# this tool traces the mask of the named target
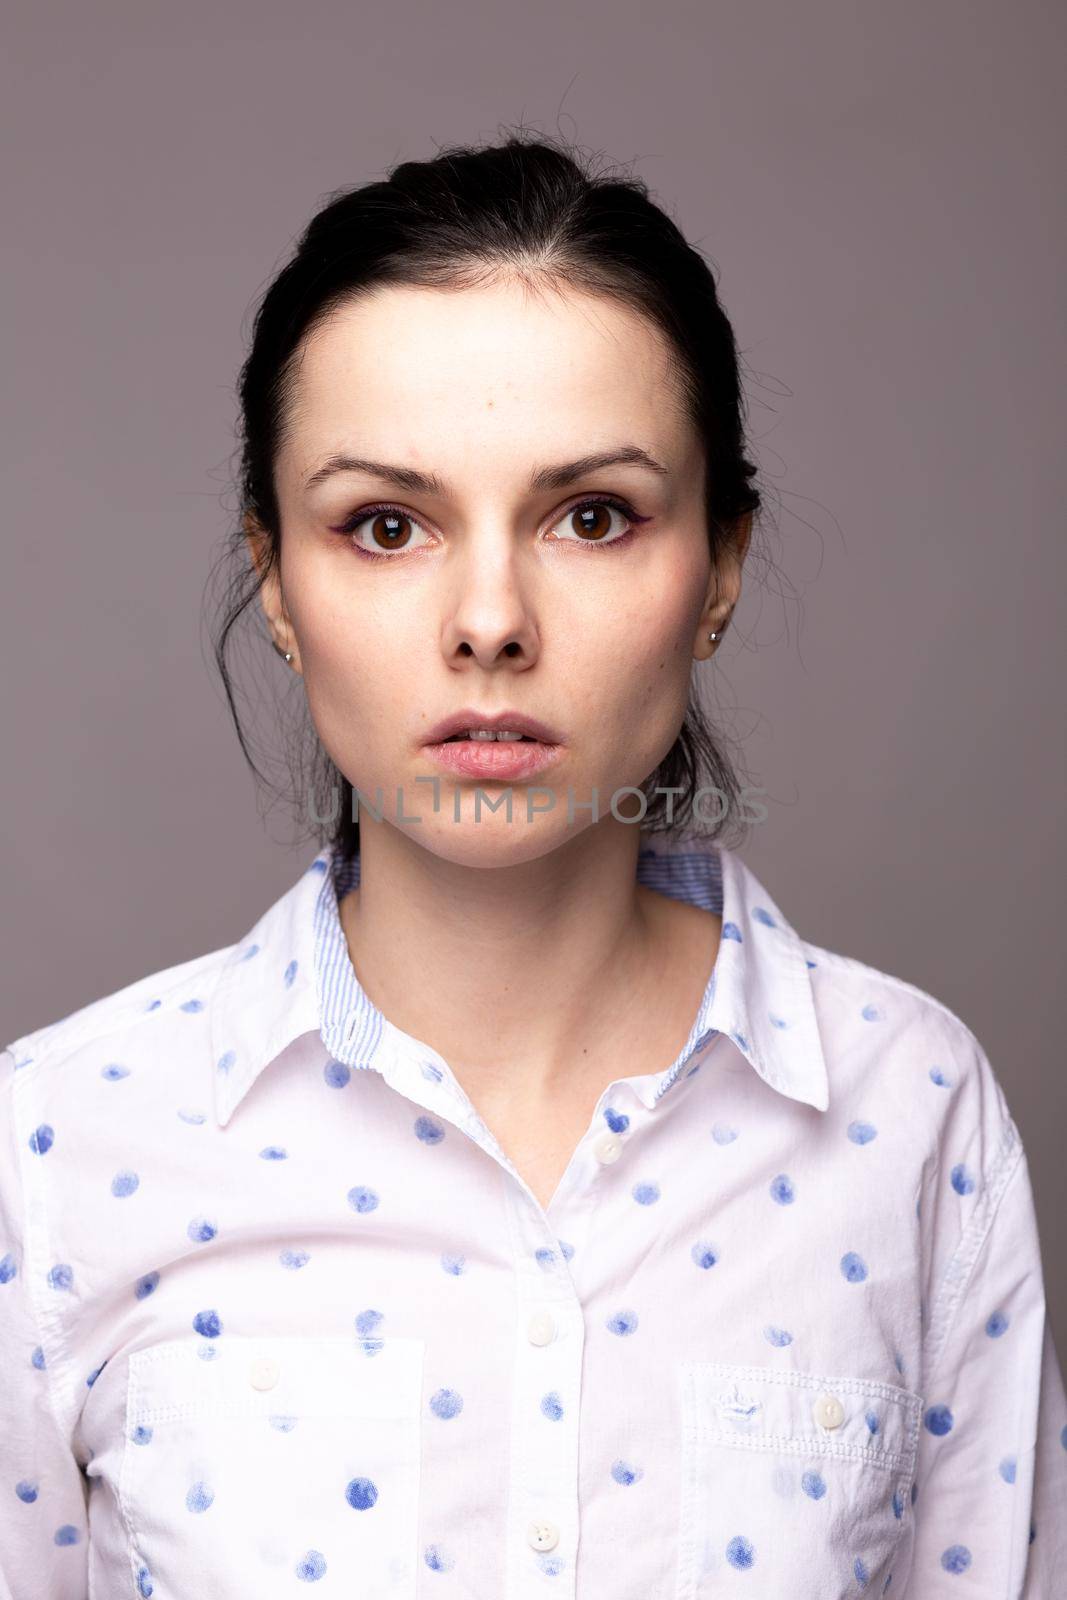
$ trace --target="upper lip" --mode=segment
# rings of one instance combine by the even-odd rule
[[[424,743],[432,744],[444,741],[453,735],[475,729],[517,732],[548,744],[560,743],[559,736],[545,724],[521,712],[508,710],[489,715],[470,708],[459,711],[434,724],[424,738]]]

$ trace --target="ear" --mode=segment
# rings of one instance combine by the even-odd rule
[[[724,544],[712,568],[693,650],[694,658],[701,660],[708,659],[716,651],[740,597],[743,565],[751,537],[753,513],[748,512],[739,519],[732,535]],[[711,641],[708,636],[713,631],[718,636]]]
[[[253,513],[249,511],[242,518],[243,530],[253,568],[262,580],[259,592],[259,599],[274,647],[281,653],[291,652],[293,657],[291,664],[295,670],[300,671],[294,632],[281,589],[280,573],[277,561],[270,565],[271,543],[269,534],[260,526]]]

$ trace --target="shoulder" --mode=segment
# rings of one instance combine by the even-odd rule
[[[162,1063],[177,1050],[208,1043],[211,999],[224,969],[236,946],[229,945],[146,975],[12,1040],[3,1049],[3,1105],[30,1091],[31,1084],[45,1094],[73,1093],[86,1074],[116,1078],[126,1075],[123,1056]]]
[[[858,1094],[891,1101],[900,1114],[914,1144],[923,1151],[930,1174],[942,1174],[959,1201],[966,1202],[981,1191],[989,1195],[1018,1157],[1021,1141],[998,1070],[971,1026],[944,1002],[912,982],[840,953],[804,942],[818,1021],[826,1053],[832,1102],[836,1086],[852,1099]]]

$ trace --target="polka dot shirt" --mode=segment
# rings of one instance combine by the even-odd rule
[[[1067,1591],[1067,1399],[1044,1303],[1041,1256],[1026,1157],[997,1076],[968,1026],[917,987],[804,941],[738,854],[708,841],[643,834],[637,872],[645,885],[723,916],[719,955],[682,1052],[662,1068],[620,1058],[547,1208],[538,1201],[478,1114],[444,1058],[388,1021],[359,986],[337,912],[360,867],[323,850],[237,944],[149,976],[11,1044],[0,1062],[0,1594],[26,1599],[274,1600],[314,1591],[351,1600],[667,1600],[973,1596],[1042,1600]]]

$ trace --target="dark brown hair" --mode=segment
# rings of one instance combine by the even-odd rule
[[[706,449],[706,531],[713,563],[747,514],[759,512],[756,466],[745,457],[744,406],[736,344],[709,265],[650,196],[644,181],[615,171],[599,171],[563,142],[519,133],[494,146],[446,148],[431,160],[401,162],[386,179],[334,194],[306,226],[289,261],[268,286],[256,311],[250,349],[239,378],[240,442],[239,516],[222,555],[227,581],[213,641],[214,654],[243,753],[258,780],[269,783],[256,763],[238,707],[228,656],[234,630],[278,561],[282,531],[273,469],[285,438],[301,343],[339,307],[362,292],[390,284],[459,289],[507,277],[606,295],[649,318],[666,338],[673,379]],[[642,826],[654,832],[686,828],[717,838],[740,829],[741,781],[692,691],[683,724],[670,751],[642,787],[649,801]],[[358,847],[358,821],[352,818],[352,784],[336,768],[316,737],[301,696],[299,735],[287,743],[291,793],[320,845],[331,842],[346,855]],[[267,559],[261,572],[251,563],[244,531],[249,518],[267,535]],[[719,792],[716,800],[693,814],[693,797],[705,785]],[[671,819],[659,788],[679,789]]]

